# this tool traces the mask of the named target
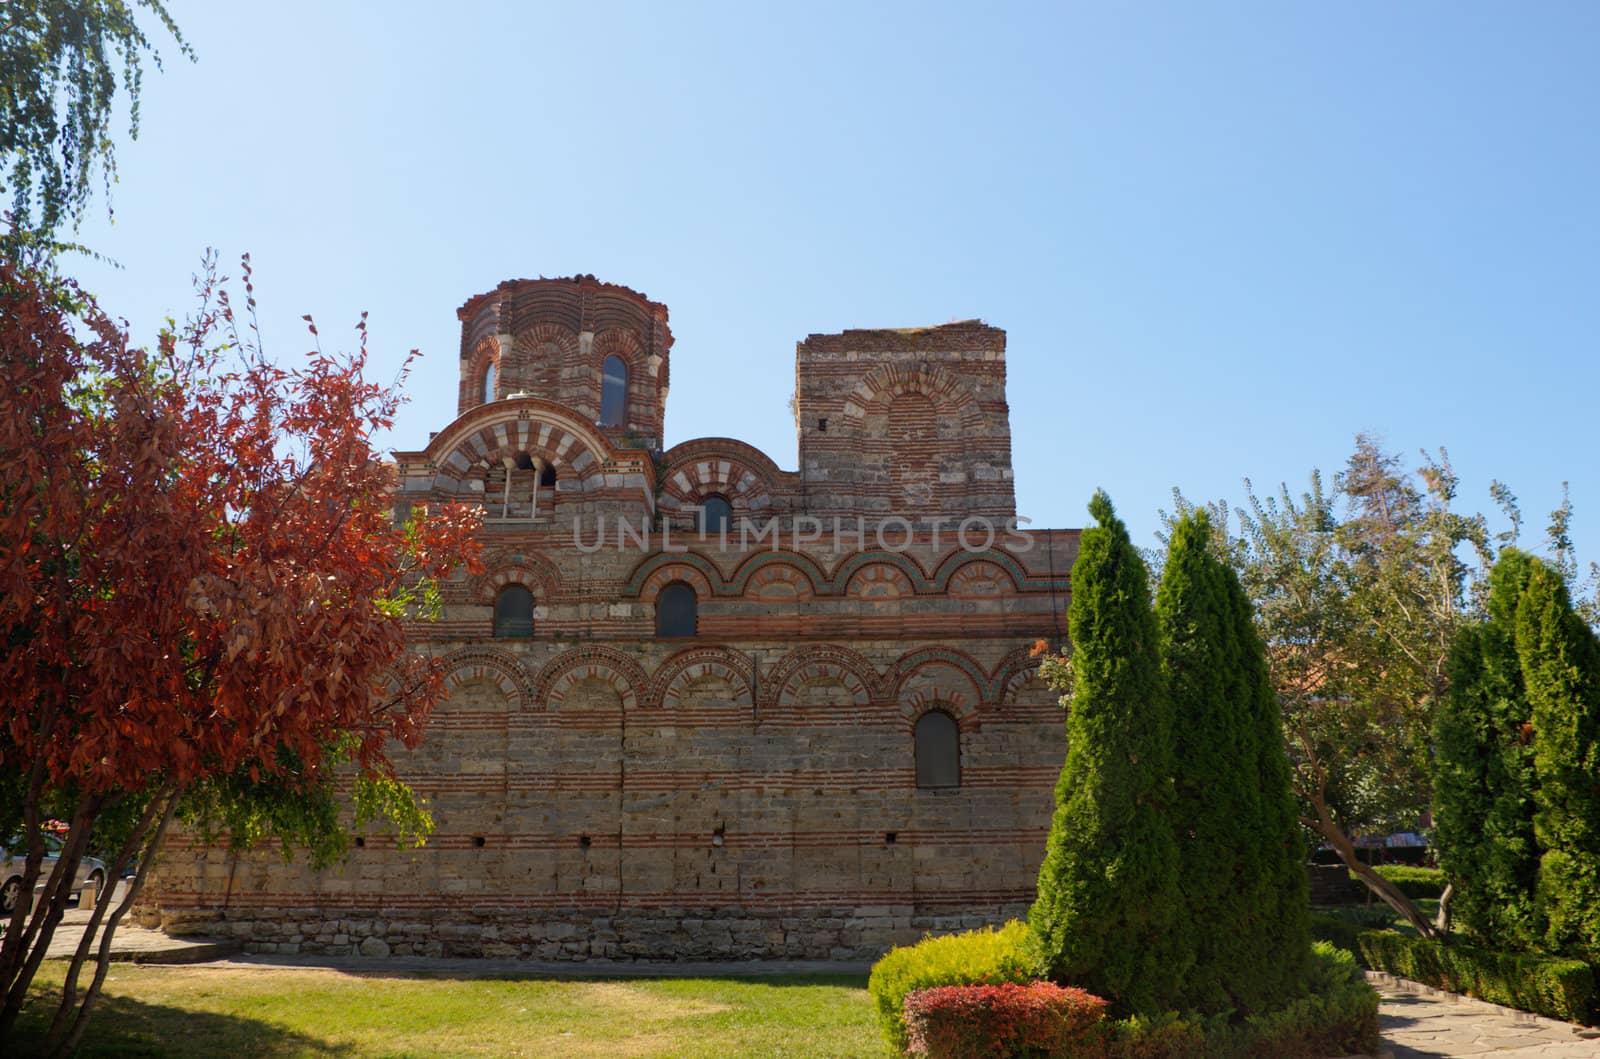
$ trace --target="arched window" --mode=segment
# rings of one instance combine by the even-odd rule
[[[700,528],[701,535],[717,537],[731,527],[731,503],[724,497],[714,494],[701,499]]]
[[[496,364],[491,360],[484,369],[482,380],[482,403],[488,403],[495,400],[496,380]]]
[[[687,637],[696,635],[697,615],[697,597],[692,587],[683,582],[673,582],[662,589],[656,600],[656,632],[658,637]]]
[[[960,786],[959,743],[959,729],[951,715],[939,710],[933,710],[923,715],[916,723],[914,737],[917,787],[922,788],[951,788]]]
[[[627,384],[627,367],[622,358],[615,355],[605,357],[603,364],[603,381],[600,424],[604,426],[618,426],[623,424],[625,413],[625,403]]]
[[[534,634],[533,597],[529,589],[521,584],[507,584],[497,595],[495,607],[495,637],[528,638]]]

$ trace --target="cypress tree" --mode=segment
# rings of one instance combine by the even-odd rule
[[[1287,754],[1278,694],[1271,680],[1263,644],[1255,624],[1252,603],[1232,568],[1222,570],[1232,610],[1232,626],[1241,646],[1238,652],[1243,673],[1239,691],[1248,705],[1248,719],[1253,727],[1259,813],[1254,834],[1261,847],[1257,907],[1264,918],[1258,928],[1256,951],[1270,967],[1260,985],[1264,1002],[1277,1007],[1303,992],[1311,967],[1309,879],[1306,868],[1308,848],[1294,791],[1292,767]]]
[[[1158,655],[1158,633],[1150,602],[1146,568],[1105,492],[1097,491],[1088,508],[1099,524],[1083,532],[1073,574],[1069,612],[1074,688],[1067,724],[1068,753],[1056,790],[1056,807],[1030,919],[1030,942],[1042,973],[1108,998],[1119,1012],[1158,1013],[1180,1005],[1180,985],[1193,960],[1178,925],[1182,910],[1176,846],[1166,814],[1173,803],[1171,715]]]
[[[1170,817],[1181,863],[1184,912],[1181,923],[1197,959],[1184,988],[1184,1006],[1209,1013],[1233,1010],[1243,1015],[1282,1005],[1303,989],[1310,946],[1304,851],[1292,799],[1276,698],[1268,681],[1263,649],[1252,623],[1249,603],[1234,574],[1211,553],[1211,527],[1205,512],[1192,512],[1175,526],[1157,600],[1163,666],[1172,702],[1175,755],[1175,800]]]
[[[1591,961],[1600,958],[1600,745],[1600,641],[1575,613],[1559,574],[1542,563],[1534,565],[1517,609],[1515,639],[1532,716],[1534,764],[1537,779],[1535,833],[1541,851],[1535,901],[1545,921],[1545,948]]]
[[[1489,944],[1513,948],[1537,947],[1543,942],[1533,901],[1539,858],[1533,827],[1536,780],[1533,762],[1531,714],[1516,643],[1516,616],[1534,561],[1523,552],[1507,548],[1491,570],[1487,617],[1482,623],[1463,627],[1454,640],[1449,661],[1449,688],[1435,721],[1434,813],[1439,864],[1452,884],[1451,913],[1454,923]]]

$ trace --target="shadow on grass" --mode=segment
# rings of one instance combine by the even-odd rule
[[[101,995],[76,1057],[211,1057],[348,1056],[353,1050],[255,1019],[145,1003],[123,997]],[[35,994],[29,998],[19,1018],[12,1054],[21,1056],[42,1054],[45,1034],[60,994]]]
[[[713,961],[674,963],[665,961],[595,967],[578,960],[554,969],[549,962],[530,961],[527,970],[505,966],[505,961],[478,960],[470,957],[448,957],[433,963],[401,958],[388,967],[371,960],[351,961],[338,957],[324,958],[300,956],[246,955],[229,958],[233,966],[248,965],[287,971],[328,971],[355,978],[522,982],[598,983],[696,981],[749,985],[795,986],[829,986],[866,989],[871,969],[851,970],[793,968],[767,971],[757,962],[731,961],[727,969],[716,967]],[[474,963],[487,965],[480,971]]]

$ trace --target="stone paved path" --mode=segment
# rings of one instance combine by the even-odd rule
[[[220,959],[240,952],[241,943],[230,939],[171,937],[159,931],[137,927],[125,919],[113,937],[112,960],[122,962],[151,963],[194,963]],[[70,959],[81,940],[91,914],[90,908],[68,908],[53,936],[46,957],[51,959]],[[120,900],[124,883],[120,882],[112,900]]]
[[[1396,1059],[1449,1059],[1484,1056],[1494,1059],[1575,1059],[1579,1057],[1600,1057],[1600,1031],[1585,1031],[1570,1024],[1455,995],[1377,972],[1368,972],[1368,978],[1381,994],[1380,1027],[1387,1050]]]

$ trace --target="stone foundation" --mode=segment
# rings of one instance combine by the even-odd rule
[[[800,915],[762,915],[740,910],[626,912],[610,914],[580,913],[544,917],[535,923],[519,913],[484,911],[465,918],[456,914],[385,916],[361,913],[287,911],[206,909],[175,911],[140,910],[138,924],[174,934],[194,934],[240,939],[248,953],[344,956],[520,959],[546,961],[653,961],[785,959],[808,960],[875,960],[892,946],[912,943],[926,936],[984,927],[1026,916],[1027,906],[1015,905],[947,915],[914,914],[906,909],[880,908],[817,912]]]

